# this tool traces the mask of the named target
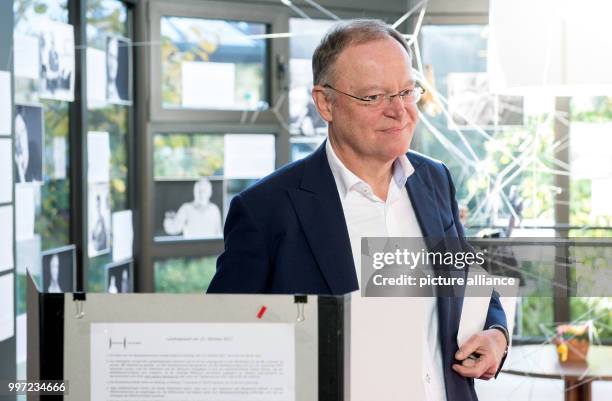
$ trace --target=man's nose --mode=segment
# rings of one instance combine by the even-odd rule
[[[395,94],[395,96],[388,98],[384,100],[385,104],[385,114],[390,117],[395,118],[401,117],[406,111],[406,106],[399,96]]]

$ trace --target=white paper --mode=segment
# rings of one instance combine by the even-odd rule
[[[493,287],[486,288],[486,285],[480,285],[474,290],[470,286],[466,286],[463,302],[459,327],[457,337],[457,342],[460,347],[473,335],[483,330],[485,324],[490,302],[490,297],[493,292]],[[483,269],[478,269],[472,266],[469,271],[468,279],[477,275],[487,274]],[[472,290],[477,291],[477,295],[471,292]],[[490,296],[483,296],[486,291]]]
[[[2,276],[0,276],[0,341],[3,341],[14,336],[14,277],[13,272]]]
[[[40,97],[45,98],[68,101],[73,101],[74,97],[75,53],[74,30],[72,25],[57,22],[48,20],[40,28],[40,42],[41,66],[40,70],[41,74],[41,88]]]
[[[235,85],[235,65],[231,63],[205,62],[183,62],[181,66],[182,102],[182,106],[188,108],[202,108],[225,109],[235,108],[235,101],[234,97]]]
[[[66,168],[67,164],[66,159],[67,154],[66,147],[66,138],[60,137],[54,137],[53,140],[53,155],[54,175],[53,175],[55,179],[66,179]]]
[[[423,374],[424,342],[425,306],[426,298],[409,297],[399,298],[379,298],[363,297],[355,291],[351,296],[350,333],[351,337],[350,352],[350,401],[395,400],[403,399],[418,400],[426,400],[423,386],[414,386],[410,384],[422,381]]]
[[[108,132],[97,132],[93,131],[88,133],[88,183],[110,182],[110,144]]]
[[[16,274],[26,275],[29,272],[35,279],[42,278],[42,264],[41,251],[42,243],[40,235],[37,234],[26,240],[16,241]]]
[[[112,258],[113,262],[116,262],[132,258],[133,237],[132,214],[132,210],[126,210],[124,211],[116,212],[112,214]]]
[[[239,134],[227,134],[224,138],[224,177],[228,179],[244,179],[261,178],[273,172],[275,165],[275,135]]]
[[[12,141],[8,138],[2,138],[0,141],[0,203],[8,203],[12,201],[13,175],[12,146]]]
[[[89,108],[96,108],[103,107],[107,104],[106,99],[107,74],[106,69],[106,55],[104,51],[93,48],[87,48],[87,99]]]
[[[14,70],[15,76],[31,79],[38,79],[40,72],[40,63],[39,38],[34,36],[15,34],[14,39]]]
[[[155,394],[155,398],[170,401],[232,401],[236,400],[255,401],[295,401],[295,325],[286,323],[249,324],[245,323],[92,323],[90,331],[90,347],[91,401],[140,401]],[[244,393],[243,387],[247,387],[251,390]]]
[[[11,86],[10,73],[5,71],[0,71],[0,135],[10,135],[12,130],[12,118],[11,95]]]
[[[0,232],[0,272],[10,269],[14,267],[13,248],[13,206],[2,206],[0,209]]]
[[[17,184],[15,188],[16,239],[17,241],[31,239],[34,234],[35,212],[35,192],[37,188],[35,185],[29,184]]]

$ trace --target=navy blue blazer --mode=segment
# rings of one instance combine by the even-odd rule
[[[327,158],[324,143],[310,156],[281,168],[233,198],[224,228],[225,250],[217,260],[217,271],[208,289],[208,293],[345,294],[359,289],[348,232],[338,192]],[[424,237],[437,238],[449,237],[462,238],[464,234],[459,218],[454,186],[449,171],[442,163],[410,150],[407,155],[415,170],[407,180],[406,187]],[[439,331],[443,360],[447,397],[449,401],[477,401],[473,379],[463,377],[451,369],[458,346],[456,341],[463,299],[455,297],[438,297]],[[505,315],[497,296],[492,296],[485,327],[497,324],[507,327]]]

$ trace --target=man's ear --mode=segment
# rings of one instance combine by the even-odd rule
[[[323,119],[329,124],[332,120],[332,100],[326,92],[324,87],[319,85],[315,85],[312,90],[312,97],[316,108],[319,113]]]

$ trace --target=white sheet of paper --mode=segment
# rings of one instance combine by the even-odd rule
[[[26,240],[16,241],[16,273],[24,275],[29,272],[34,278],[41,278],[42,272],[42,264],[41,251],[42,243],[40,235],[37,234]]]
[[[66,179],[66,165],[67,167],[66,158],[67,154],[66,149],[66,138],[60,137],[54,137],[53,140],[54,179]]]
[[[126,210],[124,211],[116,212],[112,214],[112,258],[113,262],[116,262],[132,258],[133,237],[132,214],[132,210]]]
[[[230,179],[240,179],[261,178],[273,172],[275,165],[275,139],[274,135],[239,134],[226,134],[224,137],[224,177]]]
[[[12,130],[12,118],[11,95],[11,84],[10,73],[6,71],[0,71],[0,135],[10,135]]]
[[[19,184],[15,186],[15,191],[16,239],[17,241],[29,239],[33,237],[34,233],[35,211],[35,191],[37,187],[31,184]]]
[[[13,195],[12,191],[13,185],[13,172],[12,149],[12,142],[10,138],[0,138],[0,203],[8,203],[12,201]]]
[[[14,274],[10,273],[2,276],[0,276],[0,341],[3,341],[14,336]]]
[[[353,292],[351,298],[350,333],[351,337],[350,354],[350,392],[352,401],[390,400],[406,399],[417,400],[425,400],[424,388],[420,385],[413,389],[407,378],[422,378],[423,343],[424,335],[423,298],[362,298],[358,292]]]
[[[483,330],[485,324],[490,302],[490,296],[486,297],[481,292],[484,286],[479,286],[478,296],[474,296],[468,285],[465,291],[459,327],[457,337],[457,342],[460,347],[473,335]],[[478,269],[472,266],[469,271],[469,278],[479,274],[487,274],[483,269]],[[492,295],[493,287],[485,291]]]
[[[34,36],[15,34],[14,39],[14,66],[15,76],[32,79],[38,79],[40,72],[40,62],[39,39],[38,37]]]
[[[248,401],[295,401],[295,325],[287,323],[250,324],[246,323],[92,323],[90,327],[90,381],[91,401],[139,401],[155,392],[156,398],[168,401],[233,401],[238,399]],[[239,388],[247,386],[253,390],[246,393]]]
[[[88,183],[110,182],[110,142],[108,132],[97,132],[93,131],[88,133]]]
[[[102,50],[91,48],[87,48],[87,99],[89,108],[98,108],[103,107],[107,104],[106,99],[107,73],[106,68],[106,53]]]
[[[181,63],[182,106],[188,108],[224,108],[228,109],[235,108],[234,94],[235,88],[235,64],[231,63],[205,62],[192,62],[190,61]]]
[[[10,269],[14,267],[13,246],[13,207],[9,205],[0,207],[0,225],[0,272]]]

